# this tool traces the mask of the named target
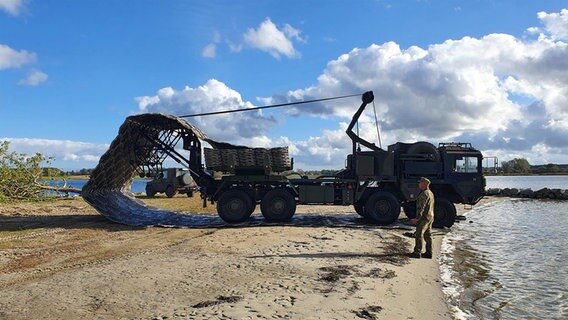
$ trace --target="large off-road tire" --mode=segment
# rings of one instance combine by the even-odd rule
[[[386,225],[394,223],[398,219],[400,212],[401,207],[400,203],[396,197],[390,193],[384,191],[380,191],[371,195],[368,199],[364,207],[365,211],[365,217],[372,222],[376,224],[382,225]]]
[[[417,211],[416,205],[416,201],[410,201],[412,202],[407,202],[401,205],[406,216],[410,219],[412,219],[416,218],[416,209]]]
[[[456,217],[456,209],[454,204],[445,198],[436,198],[434,206],[434,218],[433,227],[437,228],[450,227],[454,224]]]
[[[146,189],[146,193],[147,197],[151,197],[150,198],[155,196],[156,192],[152,186],[148,186],[147,184]]]
[[[296,208],[296,202],[294,197],[291,193],[284,189],[274,189],[266,193],[267,194],[262,198],[261,205],[261,210],[262,214],[266,220],[271,221],[287,221],[291,219],[295,212]]]
[[[439,162],[440,160],[440,155],[436,147],[432,144],[428,142],[422,141],[421,142],[417,142],[411,145],[408,150],[408,154],[425,154],[430,155],[430,159],[435,162]]]
[[[175,188],[171,185],[168,185],[166,188],[165,193],[168,198],[172,198],[177,192]]]
[[[358,214],[363,217],[365,217],[365,211],[364,206],[360,203],[356,203],[353,205],[356,212]]]
[[[235,223],[242,222],[248,219],[251,213],[250,209],[252,205],[252,199],[244,191],[240,190],[227,190],[221,194],[217,202],[217,211],[219,216],[226,222],[231,223]]]

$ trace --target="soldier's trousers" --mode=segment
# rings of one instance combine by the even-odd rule
[[[415,246],[413,251],[416,253],[421,253],[423,246],[423,238],[426,246],[426,253],[432,254],[432,237],[431,233],[433,218],[428,220],[423,220],[418,223],[416,227],[415,236]]]

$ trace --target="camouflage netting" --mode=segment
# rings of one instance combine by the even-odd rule
[[[118,135],[111,144],[108,151],[103,155],[87,183],[83,188],[81,194],[85,200],[104,216],[113,221],[133,226],[148,226],[152,225],[171,226],[193,226],[219,224],[223,224],[219,217],[205,217],[189,213],[185,214],[163,210],[149,206],[134,197],[130,190],[131,182],[140,165],[153,161],[153,152],[164,131],[191,131],[201,140],[208,142],[215,149],[206,149],[206,161],[212,164],[207,167],[215,170],[232,171],[235,167],[258,166],[265,168],[270,168],[274,171],[283,171],[290,167],[290,161],[287,148],[255,149],[218,142],[210,139],[198,128],[190,124],[183,119],[169,115],[159,114],[142,114],[128,117],[119,129]],[[207,159],[207,154],[211,155],[213,150],[214,156]],[[253,155],[258,155],[259,160]]]

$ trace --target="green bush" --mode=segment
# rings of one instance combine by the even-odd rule
[[[9,141],[0,141],[0,202],[19,200],[37,200],[43,198],[44,195],[42,187],[35,182],[42,177],[42,172],[41,163],[45,161],[50,161],[52,158],[45,158],[42,154],[38,153],[30,156],[24,153],[9,152]]]

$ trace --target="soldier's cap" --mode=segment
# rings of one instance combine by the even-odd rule
[[[420,182],[424,181],[425,182],[429,185],[431,182],[428,178],[422,177],[421,177],[419,181]]]

